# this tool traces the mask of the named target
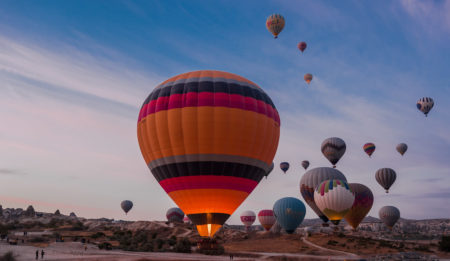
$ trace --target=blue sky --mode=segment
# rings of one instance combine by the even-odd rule
[[[450,46],[450,2],[446,1],[244,1],[50,1],[1,1],[0,6],[0,117],[0,202],[4,207],[25,207],[32,203],[37,209],[52,212],[58,208],[63,212],[75,211],[79,216],[156,220],[164,219],[165,211],[174,205],[150,174],[140,154],[136,137],[136,122],[139,108],[145,98],[158,83],[176,74],[201,69],[223,70],[241,75],[259,84],[272,98],[280,113],[282,123],[280,143],[275,162],[289,161],[292,169],[284,176],[278,169],[262,182],[230,219],[229,223],[238,223],[238,213],[248,209],[256,211],[271,207],[276,200],[285,196],[300,197],[298,184],[303,171],[299,163],[307,158],[313,167],[330,165],[320,153],[320,144],[326,137],[337,136],[346,140],[348,150],[338,165],[349,181],[367,184],[375,194],[375,203],[370,214],[376,217],[379,207],[386,205],[397,205],[404,218],[426,218],[449,217],[450,209],[445,207],[450,197],[449,174],[450,136],[448,132],[450,125]],[[383,167],[393,167],[399,177],[387,196],[374,179],[375,170]],[[265,27],[265,20],[271,13],[281,13],[286,19],[286,27],[275,41]],[[424,96],[435,98],[435,106],[427,119],[415,107],[416,100]],[[135,208],[125,217],[118,206],[122,198],[135,201]],[[370,160],[362,151],[362,145],[370,141],[378,146]],[[402,158],[395,150],[395,145],[401,142],[409,144],[409,151]],[[309,45],[303,55],[296,48],[298,41],[306,41]],[[315,77],[309,87],[303,81],[304,73],[312,73]],[[316,217],[307,207],[307,218]]]

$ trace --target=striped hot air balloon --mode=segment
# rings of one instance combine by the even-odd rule
[[[399,209],[393,206],[383,206],[379,211],[379,217],[381,220],[388,228],[392,230],[393,227],[400,217],[400,213]]]
[[[282,31],[285,25],[285,20],[283,16],[279,14],[273,14],[269,16],[266,21],[266,26],[269,32],[271,32],[274,36],[274,38],[278,38],[279,33]]]
[[[375,175],[376,179],[376,180],[386,191],[387,194],[389,191],[389,189],[395,181],[396,179],[396,173],[393,169],[389,168],[382,168],[378,170],[377,170]]]
[[[323,214],[324,213],[333,224],[338,225],[340,221],[348,212],[351,208],[353,204],[355,197],[349,186],[346,181],[335,179],[331,179],[323,182],[316,188],[314,195],[314,200],[317,206]]]
[[[427,118],[427,116],[428,114],[433,107],[434,106],[434,102],[432,98],[428,97],[423,97],[417,101],[416,105],[418,109],[419,110],[424,113]]]
[[[375,150],[376,148],[375,144],[373,143],[367,143],[363,146],[363,150],[367,153],[365,154],[368,154],[370,158],[371,156]]]
[[[345,141],[337,137],[333,137],[325,139],[321,145],[321,150],[324,156],[333,164],[333,168],[335,168],[337,163],[344,154],[346,150],[346,146]]]
[[[183,211],[179,208],[169,208],[166,213],[166,217],[169,222],[175,222],[182,223],[185,215]]]
[[[405,152],[406,152],[408,148],[407,144],[403,143],[401,143],[396,146],[396,150],[403,156]]]
[[[252,211],[249,210],[242,212],[240,218],[242,223],[243,223],[247,230],[249,230],[249,229],[252,225],[256,219],[256,214]]]
[[[309,84],[310,84],[313,78],[313,75],[309,73],[308,73],[304,75],[304,80]]]
[[[276,219],[274,215],[273,210],[265,209],[267,210],[261,210],[258,214],[258,219],[262,227],[267,231],[269,231],[275,223],[276,221]]]
[[[306,42],[302,41],[303,42],[299,42],[297,46],[299,50],[303,53],[307,46]]]
[[[154,176],[161,186],[197,227],[199,234],[205,237],[212,237],[228,218],[253,190],[270,169],[278,144],[280,128],[280,120],[277,110],[268,95],[256,84],[238,75],[219,71],[194,71],[173,77],[157,86],[146,99],[140,111],[137,129],[140,148],[145,161]]]
[[[285,173],[286,173],[290,166],[291,165],[287,162],[281,162],[280,165],[280,169]]]

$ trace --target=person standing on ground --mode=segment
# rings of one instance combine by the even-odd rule
[[[44,257],[44,255],[45,253],[43,249],[41,251],[41,259],[45,258]]]
[[[39,250],[36,250],[36,260],[38,260],[39,254]]]

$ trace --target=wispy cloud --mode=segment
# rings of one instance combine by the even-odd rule
[[[22,176],[28,174],[19,170],[12,169],[0,168],[0,175],[5,175]]]

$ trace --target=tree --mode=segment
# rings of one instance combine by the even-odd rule
[[[442,251],[446,252],[450,252],[450,236],[442,236],[442,238],[440,242],[439,243],[439,249]]]

